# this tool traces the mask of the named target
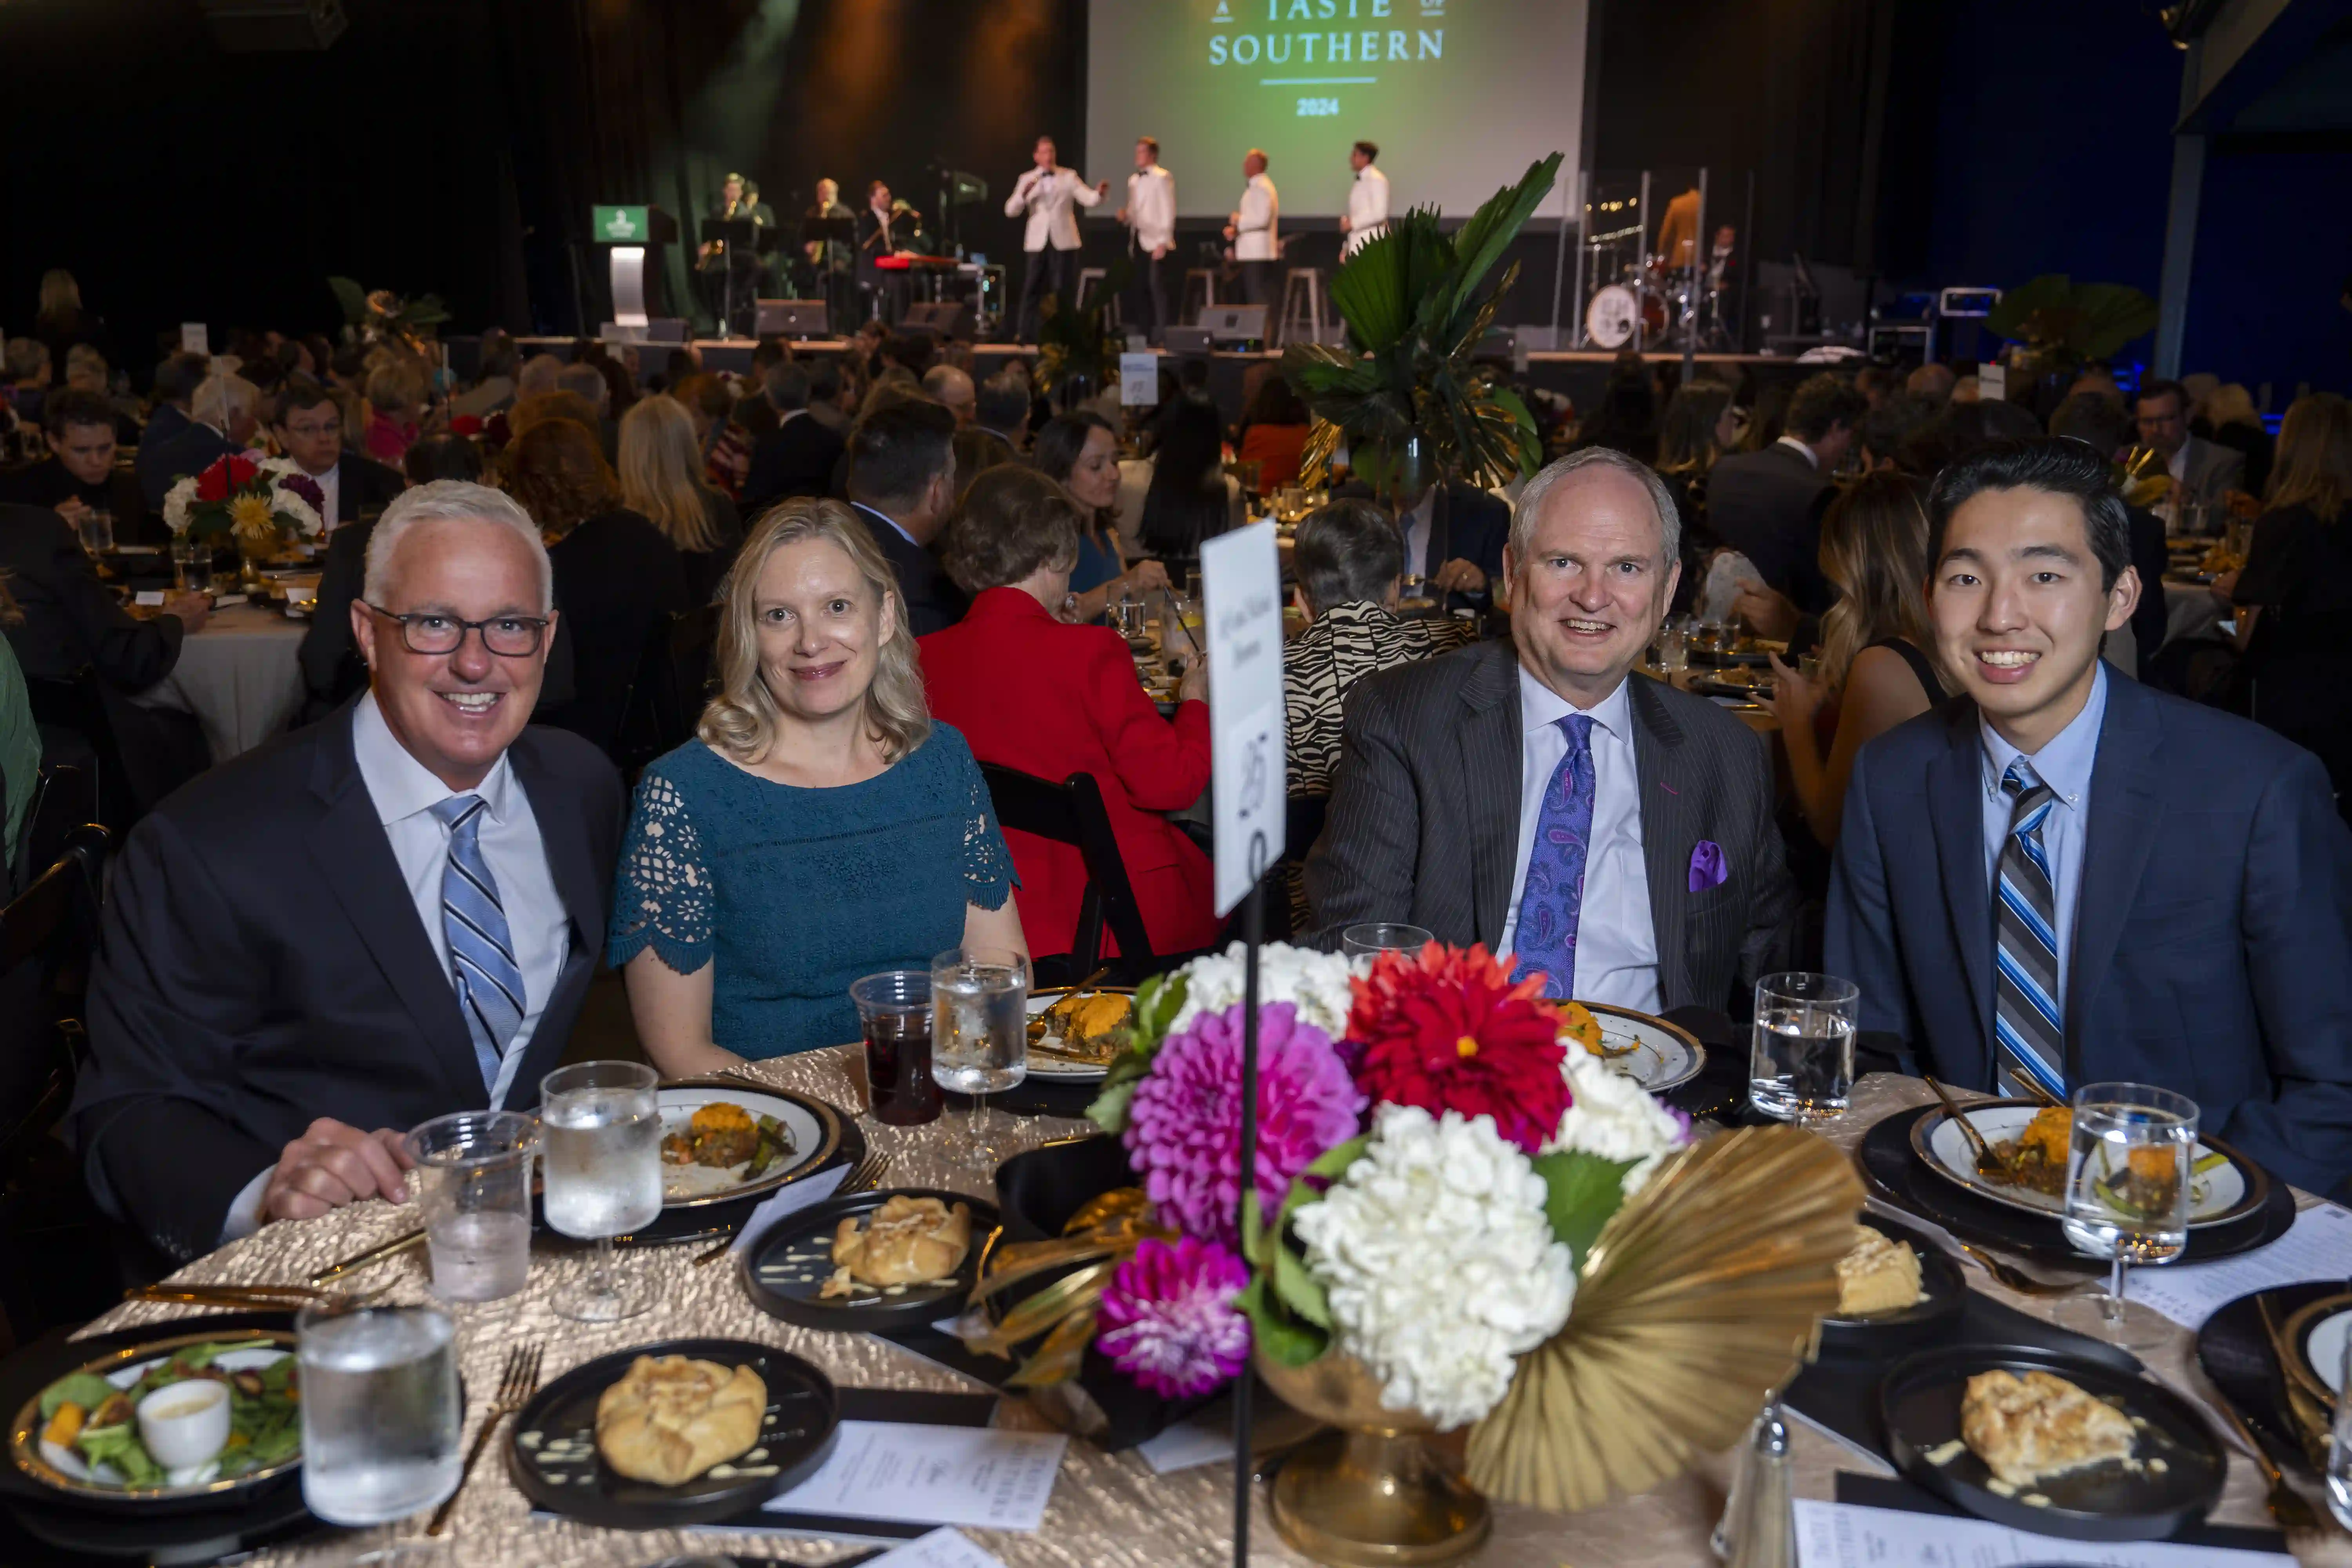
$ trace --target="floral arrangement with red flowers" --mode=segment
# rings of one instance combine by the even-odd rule
[[[166,523],[174,533],[199,540],[232,540],[249,555],[268,555],[290,539],[324,534],[322,489],[292,460],[231,454],[218,458],[197,474],[181,479],[167,491],[163,510]]]
[[[1363,1048],[1354,1078],[1373,1101],[1421,1107],[1434,1115],[1453,1110],[1466,1119],[1489,1116],[1503,1138],[1531,1156],[1553,1137],[1570,1100],[1561,1065],[1566,1054],[1557,1006],[1542,996],[1542,977],[1533,974],[1514,984],[1503,965],[1479,944],[1465,951],[1431,942],[1418,954],[1388,952],[1376,955],[1369,973],[1358,981],[1347,1034]]]

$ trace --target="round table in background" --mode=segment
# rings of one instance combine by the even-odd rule
[[[247,604],[215,609],[202,630],[185,637],[172,673],[134,699],[145,705],[174,709],[194,715],[201,723],[213,763],[219,763],[249,750],[287,727],[300,707],[305,691],[297,653],[309,622],[288,616],[280,606]]]

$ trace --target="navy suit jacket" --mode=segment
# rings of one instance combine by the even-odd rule
[[[2194,1099],[2202,1125],[2289,1182],[2316,1192],[2342,1192],[2352,1171],[2352,834],[2336,812],[2326,773],[2312,754],[2251,723],[2111,674],[2090,792],[2089,820],[2064,1005],[2068,1083],[2123,1080],[2154,1083]],[[1993,936],[1978,710],[1964,697],[1898,727],[1864,747],[1855,763],[1836,851],[1825,934],[1827,968],[1860,986],[1863,1027],[1899,1033],[1919,1067],[1968,1089],[1992,1088]]]
[[[159,440],[152,437],[142,441],[134,468],[150,508],[160,512],[167,491],[176,480],[200,472],[221,457],[243,452],[247,448],[232,443],[208,426],[191,422],[175,433]]]

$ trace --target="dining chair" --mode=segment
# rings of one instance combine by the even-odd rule
[[[1105,931],[1116,940],[1121,952],[1113,962],[1123,980],[1130,984],[1168,966],[1154,952],[1114,835],[1097,781],[1090,773],[1074,773],[1060,784],[1003,766],[980,763],[1000,826],[1078,848],[1089,879],[1068,954],[1032,957],[1033,985],[1039,989],[1081,982],[1101,964]]]

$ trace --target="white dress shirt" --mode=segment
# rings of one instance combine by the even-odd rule
[[[2042,824],[2041,837],[2051,868],[2057,942],[2057,985],[2063,1017],[2089,823],[2092,782],[2107,693],[2105,660],[2095,668],[2093,689],[2079,714],[2036,754],[2022,754],[1979,716],[1983,796],[1982,816],[1988,889],[1997,885],[2000,859],[2011,826],[2013,802],[2000,785],[2011,763],[2022,755],[2037,778],[2051,787],[2057,802]]]
[[[1047,172],[1034,165],[1021,176],[1005,205],[1006,216],[1027,216],[1023,249],[1033,254],[1050,247],[1057,251],[1079,249],[1080,242],[1073,204],[1091,208],[1100,200],[1100,194],[1074,170],[1058,166]]]
[[[1516,869],[1498,948],[1509,968],[1519,908],[1546,793],[1568,755],[1568,738],[1558,721],[1583,710],[1593,720],[1589,740],[1595,771],[1595,793],[1570,994],[1579,1000],[1619,1005],[1654,1014],[1659,1010],[1656,945],[1643,858],[1637,770],[1630,701],[1626,680],[1592,710],[1581,710],[1540,683],[1522,665],[1517,675],[1523,734],[1522,783]]]
[[[1347,200],[1347,214],[1350,226],[1342,254],[1344,259],[1385,229],[1390,213],[1390,185],[1385,174],[1370,164],[1357,172]]]
[[[1150,168],[1129,174],[1128,208],[1138,250],[1147,256],[1161,246],[1173,246],[1176,206],[1172,174],[1155,163]]]
[[[487,803],[477,840],[498,889],[526,994],[526,1015],[505,1052],[488,1104],[501,1106],[570,953],[571,930],[526,793],[503,754],[475,791]],[[371,692],[361,699],[352,716],[354,759],[436,957],[446,974],[450,960],[440,900],[451,833],[431,809],[455,793],[422,765],[394,736]],[[260,1226],[260,1206],[274,1164],[256,1175],[232,1203],[222,1233],[223,1244],[251,1234]]]
[[[1278,197],[1275,185],[1265,173],[1250,178],[1236,214],[1234,257],[1239,261],[1271,261],[1278,258]]]
[[[1811,467],[1818,473],[1820,467],[1820,461],[1817,454],[1802,440],[1793,436],[1784,435],[1776,441],[1776,445],[1790,447],[1802,456]]]

